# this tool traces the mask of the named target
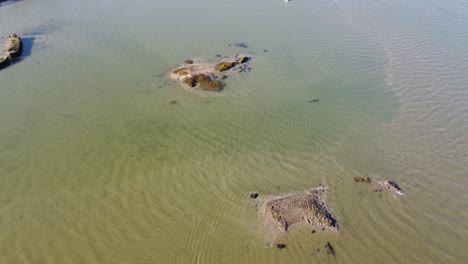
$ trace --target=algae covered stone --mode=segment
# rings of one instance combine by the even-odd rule
[[[180,69],[176,69],[176,70],[172,72],[175,74],[179,74],[177,75],[183,76],[188,75],[188,72],[186,68],[178,68]]]
[[[210,77],[206,75],[201,74],[197,76],[196,75],[197,81],[197,82],[200,86],[200,88],[204,90],[219,91],[222,89],[223,85],[223,83],[222,82],[218,80],[214,80]]]
[[[237,62],[235,61],[224,61],[215,65],[215,70],[220,71],[220,72],[228,70],[232,68],[237,65]]]
[[[203,74],[200,74],[189,77],[186,77],[182,82],[190,87],[194,87],[199,86],[200,89],[205,90],[215,91],[219,91],[222,89],[223,85],[222,81],[214,80],[208,76]]]
[[[354,181],[359,182],[371,183],[371,179],[368,177],[363,177],[355,176],[354,179]]]

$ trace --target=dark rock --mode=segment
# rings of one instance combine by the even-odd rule
[[[265,48],[264,52],[268,52],[267,48],[266,50]]]
[[[245,43],[241,42],[239,43],[235,43],[227,45],[230,46],[234,46],[242,48],[248,48],[248,45]]]
[[[312,235],[313,234],[317,232],[314,230],[311,231]]]
[[[9,55],[3,54],[1,55],[0,56],[0,69],[2,69],[10,65],[11,65],[11,60]]]
[[[333,247],[332,246],[328,241],[326,245],[325,246],[325,247],[327,250],[327,254],[331,254],[331,255],[335,256],[335,252]]]
[[[319,102],[319,99],[312,99],[314,100],[310,100],[309,103]]]
[[[287,247],[286,246],[285,244],[277,244],[277,248],[279,249],[283,249]]]
[[[183,82],[185,84],[189,86],[190,87],[195,87],[197,84],[197,82],[195,78],[193,77],[188,77],[184,79]]]
[[[178,103],[178,101],[177,100],[173,100],[169,102],[171,103],[169,104],[174,105]]]
[[[193,64],[194,63],[193,60],[186,60],[185,63],[188,64]]]
[[[242,63],[241,64],[249,61],[250,59],[250,58],[246,56],[243,56],[238,59],[238,63]]]
[[[397,192],[401,192],[401,188],[395,183],[391,181],[384,181],[384,186],[388,189],[393,190]]]
[[[260,195],[257,193],[252,193],[251,195],[250,193],[250,198],[255,199]]]

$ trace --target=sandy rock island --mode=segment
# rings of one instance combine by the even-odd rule
[[[336,220],[332,215],[323,200],[326,189],[325,186],[300,192],[287,194],[270,198],[266,200],[263,206],[263,212],[268,222],[285,233],[291,225],[302,222],[317,226],[330,231],[338,231],[338,224]]]
[[[247,65],[251,58],[247,56],[238,54],[223,59],[215,63],[209,63],[195,62],[191,60],[187,60],[184,64],[172,70],[167,76],[171,79],[176,81],[188,88],[199,88],[203,90],[217,91],[221,91],[225,84],[221,80],[227,79],[227,74],[236,70],[240,72],[250,69]]]

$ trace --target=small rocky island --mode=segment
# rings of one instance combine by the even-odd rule
[[[292,193],[274,197],[268,198],[263,205],[263,212],[268,222],[281,231],[286,232],[291,225],[302,222],[306,223],[310,225],[317,226],[325,230],[334,231],[338,231],[338,224],[335,218],[334,218],[323,200],[326,190],[325,186],[313,189],[307,190],[303,192]]]
[[[185,87],[213,91],[221,91],[225,84],[221,80],[227,79],[227,74],[235,71],[242,72],[250,70],[248,63],[251,58],[247,56],[238,54],[233,56],[227,57],[215,63],[194,62],[193,60],[188,60],[182,65],[171,71],[168,75],[169,78],[180,83]]]

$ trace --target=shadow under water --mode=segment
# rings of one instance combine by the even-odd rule
[[[25,38],[21,38],[21,40],[23,47],[22,53],[20,57],[16,60],[14,61],[20,61],[27,57],[31,55],[31,51],[34,44],[35,38],[36,37],[23,37]]]

